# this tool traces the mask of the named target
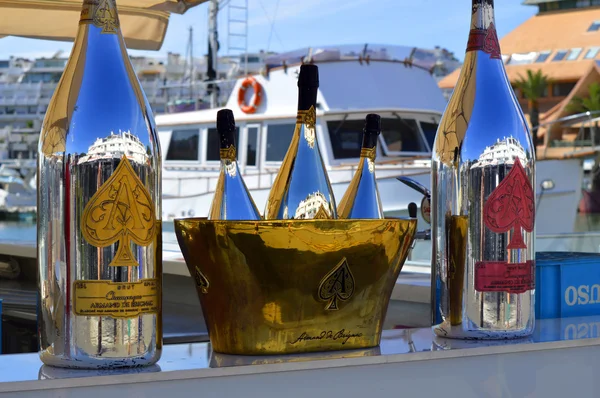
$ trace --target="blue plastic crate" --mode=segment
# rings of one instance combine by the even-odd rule
[[[536,318],[541,319],[600,315],[600,254],[572,252],[537,252],[536,257]]]

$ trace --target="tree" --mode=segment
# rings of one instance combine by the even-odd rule
[[[519,79],[516,83],[516,87],[523,93],[524,97],[528,100],[529,112],[531,127],[534,128],[539,125],[539,106],[538,101],[544,94],[550,82],[549,78],[540,71],[534,72],[531,70],[527,70],[527,77],[525,78],[519,74]],[[533,133],[534,146],[538,147],[538,140],[537,133]]]
[[[600,84],[595,82],[588,87],[588,96],[584,98],[585,97],[574,96],[566,108],[568,112],[579,113],[588,111],[591,112],[600,111]],[[600,190],[600,162],[596,161],[592,171],[592,191]],[[596,145],[596,133],[598,130],[598,122],[596,121],[591,127],[591,133],[592,145]]]
[[[573,97],[567,108],[568,112],[578,113],[588,111],[592,112],[595,111],[600,111],[600,84],[595,82],[589,85],[588,92],[588,96],[584,98],[577,96]]]

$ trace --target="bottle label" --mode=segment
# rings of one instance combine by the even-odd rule
[[[534,192],[529,179],[519,159],[517,158],[509,173],[495,189],[488,198],[484,206],[483,213],[484,222],[488,229],[496,233],[507,233],[512,231],[506,250],[528,249],[523,237],[523,231],[532,232],[534,228],[535,214],[535,205]],[[533,289],[533,270],[527,264],[510,264],[502,262],[484,262],[477,263],[475,271],[476,289],[482,291],[500,291],[501,286],[508,292],[522,291],[524,285],[527,291]],[[477,284],[482,290],[478,289]]]
[[[535,261],[531,260],[524,263],[492,262],[476,262],[475,267],[475,290],[482,292],[492,292],[523,293],[535,289]]]
[[[237,156],[235,146],[231,146],[228,148],[224,149],[220,149],[220,157],[222,160],[226,160],[235,161]]]
[[[114,318],[132,318],[144,314],[157,314],[160,310],[160,287],[157,279],[145,279],[138,282],[120,282],[79,280],[73,283],[74,311],[75,315],[90,316],[110,316]]]
[[[106,34],[116,34],[120,26],[116,7],[115,0],[84,0],[80,20],[80,24],[85,24],[87,23],[92,24],[102,29],[101,33]]]
[[[307,110],[298,110],[296,123],[299,124],[304,124],[308,127],[314,129],[316,124],[316,112],[314,106],[312,106]]]
[[[361,150],[360,157],[362,157],[372,160],[370,161],[375,161],[376,157],[376,147],[372,147],[374,148],[362,148]]]
[[[494,23],[491,23],[487,29],[473,29],[470,31],[467,48],[467,52],[474,51],[482,51],[490,55],[490,58],[495,59],[501,59],[501,52],[497,34]]]
[[[133,169],[127,157],[123,156],[117,168],[111,177],[103,184],[86,205],[83,215],[81,225],[82,234],[86,241],[92,245],[99,248],[108,246],[118,242],[118,249],[110,266],[139,266],[131,250],[131,241],[141,246],[148,246],[154,242],[160,227],[157,223],[154,204],[148,191]]]

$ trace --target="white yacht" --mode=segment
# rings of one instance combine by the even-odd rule
[[[396,180],[396,176],[409,176],[426,187],[430,186],[430,164],[431,148],[446,101],[432,74],[431,63],[411,57],[409,48],[375,47],[368,54],[352,52],[342,47],[324,49],[310,54],[310,61],[319,65],[320,77],[317,116],[317,132],[320,148],[336,198],[340,200],[356,170],[361,144],[362,130],[366,113],[379,113],[382,118],[382,133],[378,147],[376,173],[385,214],[390,217],[406,215],[409,202],[421,203],[422,195]],[[238,126],[238,158],[245,181],[259,209],[264,209],[269,192],[289,145],[294,128],[297,100],[297,75],[303,57],[291,52],[292,56],[278,56],[279,66],[270,69],[268,74],[251,76],[251,80],[238,79],[225,106],[233,110]],[[167,221],[182,217],[206,217],[218,179],[219,161],[218,134],[215,128],[217,108],[199,111],[157,116],[156,120],[163,153],[163,219]],[[580,159],[554,161],[539,161],[537,168],[537,234],[572,232],[581,191],[582,169]],[[261,95],[257,97],[253,89],[247,88],[252,82]]]

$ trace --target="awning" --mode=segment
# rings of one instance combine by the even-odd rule
[[[82,0],[0,0],[0,38],[6,36],[16,36],[40,39],[64,41],[73,41],[76,34],[81,10]],[[146,50],[159,50],[162,45],[171,13],[183,14],[190,8],[203,3],[208,0],[117,0],[122,31],[128,48]]]

